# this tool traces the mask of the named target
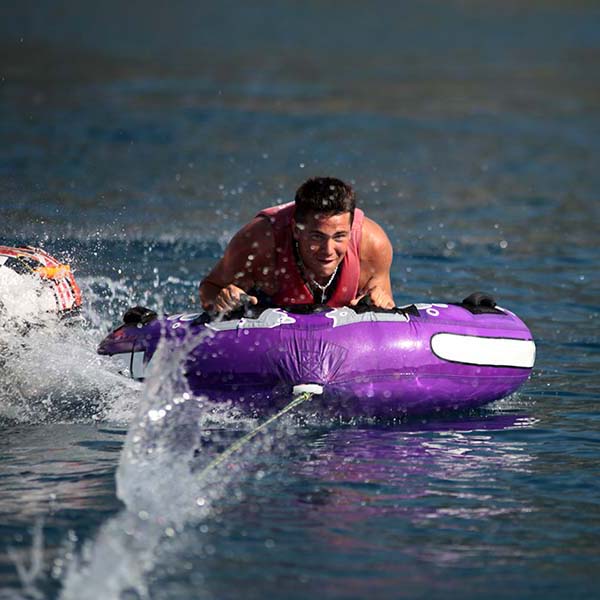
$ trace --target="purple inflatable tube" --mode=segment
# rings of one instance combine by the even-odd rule
[[[183,351],[183,370],[188,389],[195,395],[208,397],[212,402],[230,401],[256,415],[265,414],[286,405],[295,390],[319,391],[318,406],[325,412],[347,417],[390,417],[475,408],[513,393],[527,380],[535,361],[535,345],[529,329],[515,314],[492,303],[469,303],[467,299],[460,304],[418,304],[389,311],[323,307],[309,314],[296,313],[280,308],[268,308],[255,315],[235,319],[210,321],[207,314],[181,314],[159,317],[154,312],[135,309],[126,314],[124,323],[105,338],[97,349],[100,354],[115,356],[124,361],[130,376],[141,380],[161,341],[170,349]]]

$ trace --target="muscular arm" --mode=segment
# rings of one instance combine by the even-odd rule
[[[210,309],[225,310],[233,308],[238,304],[240,295],[258,284],[269,274],[274,256],[274,242],[271,226],[265,218],[256,217],[235,234],[226,249],[223,256],[211,271],[201,282],[199,290],[201,303],[204,309]]]
[[[395,304],[392,293],[390,275],[393,253],[392,245],[383,229],[375,222],[365,217],[361,245],[361,270],[358,295],[353,304],[357,303],[362,297],[368,296],[374,305],[384,308],[393,308]]]

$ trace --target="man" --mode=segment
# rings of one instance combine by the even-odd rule
[[[228,312],[240,306],[244,300],[256,305],[259,296],[268,297],[271,303],[281,306],[296,304],[326,304],[332,307],[354,305],[365,297],[375,306],[389,309],[395,306],[391,291],[390,270],[392,259],[392,246],[383,229],[373,221],[364,216],[363,211],[355,207],[355,194],[350,186],[337,178],[319,177],[307,180],[296,192],[295,202],[269,208],[262,211],[233,237],[222,258],[200,284],[200,299],[204,309]]]

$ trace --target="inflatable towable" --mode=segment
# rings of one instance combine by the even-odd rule
[[[153,311],[136,307],[125,314],[124,323],[106,337],[97,349],[100,354],[117,356],[125,360],[129,375],[141,380],[160,343],[175,353],[179,351],[182,369],[189,390],[195,395],[205,395],[214,401],[230,401],[259,414],[282,406],[289,400],[294,389],[320,389],[319,406],[339,416],[392,416],[477,407],[515,392],[529,376],[535,360],[535,345],[527,326],[513,313],[497,306],[489,296],[477,292],[459,304],[419,304],[391,310],[374,309],[367,306],[348,308],[317,307],[306,313],[280,308],[270,308],[237,318],[213,321],[208,314],[181,314],[159,317]]]
[[[13,282],[20,277],[33,277],[41,280],[44,290],[49,292],[48,296],[49,300],[44,307],[48,312],[55,312],[63,317],[72,316],[80,311],[82,298],[80,289],[74,278],[69,265],[64,264],[43,250],[30,246],[23,246],[13,247],[0,245],[0,275],[4,280],[8,278]]]

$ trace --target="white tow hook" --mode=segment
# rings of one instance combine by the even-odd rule
[[[323,386],[313,383],[308,383],[306,384],[298,384],[292,387],[292,392],[294,396],[302,394],[307,393],[314,395],[323,395]]]

